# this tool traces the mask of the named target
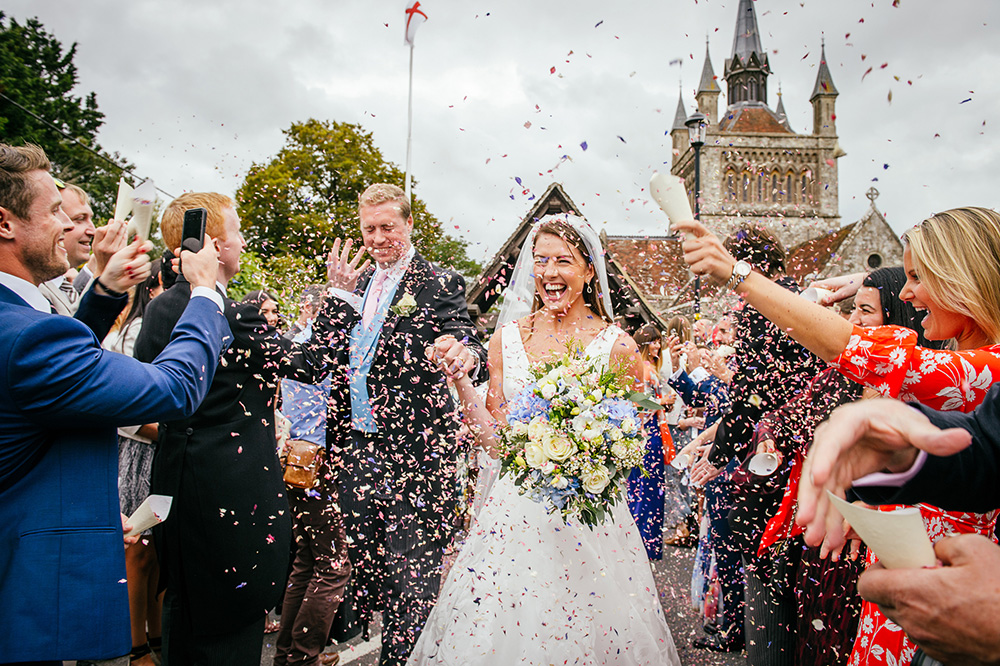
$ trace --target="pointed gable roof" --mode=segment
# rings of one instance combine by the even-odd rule
[[[791,132],[795,132],[791,128],[788,119],[787,113],[784,107],[783,102],[782,94],[779,87],[778,98],[778,103],[775,115],[785,128]]]
[[[813,91],[810,98],[810,101],[821,95],[838,96],[839,94],[832,80],[831,74],[827,64],[825,53],[825,41],[821,47],[821,61]]]
[[[698,92],[721,92],[721,89],[716,79],[710,58],[709,44],[706,38],[706,53]]]

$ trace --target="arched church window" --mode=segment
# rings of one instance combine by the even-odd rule
[[[742,176],[741,189],[741,201],[744,203],[748,203],[750,199],[750,174],[747,172],[743,172]]]
[[[786,179],[786,186],[785,190],[786,194],[786,199],[787,203],[795,203],[795,197],[794,176],[792,172],[788,172]]]
[[[808,183],[807,176],[804,172],[801,176],[801,201],[805,204],[808,200]]]
[[[757,185],[756,198],[756,202],[765,202],[764,189],[764,185],[765,177],[762,173],[758,173],[756,180]]]
[[[771,203],[780,203],[780,189],[779,177],[777,172],[773,172],[771,176]]]
[[[758,89],[757,82],[755,78],[751,78],[749,82],[748,101],[754,101],[758,99]]]
[[[728,200],[735,202],[737,199],[736,182],[736,178],[735,174],[732,170],[728,170],[726,178],[726,191]]]

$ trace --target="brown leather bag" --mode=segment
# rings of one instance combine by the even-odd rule
[[[304,440],[291,439],[286,442],[286,455],[284,459],[284,481],[288,487],[301,489],[311,489],[319,485],[319,470],[323,452],[323,447]]]

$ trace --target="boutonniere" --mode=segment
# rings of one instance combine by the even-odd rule
[[[397,303],[392,306],[391,309],[394,313],[402,317],[408,317],[416,310],[417,304],[412,294],[406,291]]]

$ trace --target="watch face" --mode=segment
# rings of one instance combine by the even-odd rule
[[[734,268],[734,273],[742,277],[748,276],[751,271],[751,268],[749,264],[743,261],[739,261]]]

